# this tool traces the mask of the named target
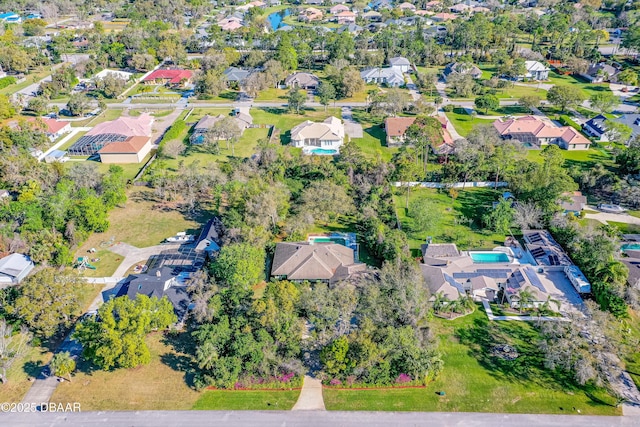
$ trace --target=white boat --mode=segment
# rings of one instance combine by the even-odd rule
[[[626,212],[626,209],[625,209],[618,205],[606,204],[599,204],[597,208],[603,212],[619,214],[622,213]]]

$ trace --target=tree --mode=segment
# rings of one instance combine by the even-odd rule
[[[607,120],[605,126],[606,126],[605,135],[609,141],[610,141],[622,144],[626,144],[633,133],[633,129],[628,125],[611,120]]]
[[[15,333],[13,325],[8,324],[5,319],[0,319],[0,381],[3,385],[7,383],[7,372],[17,360],[21,358],[28,350],[31,339],[31,335],[24,325],[17,334]]]
[[[447,86],[453,90],[457,96],[464,97],[470,97],[473,93],[473,89],[476,83],[473,78],[470,74],[453,73],[448,76],[447,81]]]
[[[515,213],[513,208],[511,206],[512,201],[502,198],[494,209],[485,216],[485,220],[490,227],[496,232],[502,234],[507,235],[510,231],[514,218]]]
[[[223,246],[218,256],[211,265],[211,271],[219,283],[232,287],[239,287],[245,289],[251,289],[252,286],[264,279],[265,258],[266,256],[264,249],[247,243],[235,243]]]
[[[211,141],[216,141],[223,140],[227,142],[227,149],[232,148],[232,155],[235,155],[234,149],[235,143],[240,137],[242,133],[238,125],[237,120],[229,116],[226,116],[215,122],[213,126],[207,131],[207,136],[205,140],[207,144]]]
[[[476,108],[485,110],[485,114],[487,114],[489,110],[496,110],[500,105],[499,99],[494,95],[489,94],[477,97],[474,102]]]
[[[286,33],[282,33],[280,40],[276,49],[275,59],[280,62],[285,69],[290,70],[296,70],[298,66],[298,55],[296,49],[292,46],[290,36]]]
[[[289,91],[288,96],[288,106],[289,110],[292,110],[296,112],[296,114],[300,114],[300,109],[304,108],[304,104],[306,100],[306,96],[305,93],[296,88],[294,88]]]
[[[589,61],[581,58],[575,57],[570,57],[566,62],[566,67],[574,74],[582,74],[586,73],[589,67]]]
[[[631,68],[627,68],[619,73],[617,76],[618,81],[628,86],[636,86],[638,83],[638,73]]]
[[[420,233],[429,229],[434,225],[436,218],[434,214],[435,213],[435,209],[430,199],[423,197],[414,200],[410,202],[407,214],[412,220],[412,230],[415,232]]]
[[[117,97],[123,91],[126,84],[124,80],[113,73],[108,73],[105,77],[96,80],[95,84],[97,89],[102,92],[104,96],[111,99]]]
[[[531,111],[535,111],[533,110],[536,109],[540,106],[541,100],[539,96],[535,95],[523,95],[518,101],[519,105],[520,105],[526,108]]]
[[[16,113],[16,111],[14,107],[7,96],[5,95],[0,95],[0,119],[4,119],[13,117]]]
[[[543,214],[542,210],[537,207],[534,203],[528,202],[518,202],[515,207],[514,220],[521,230],[534,229],[540,228],[542,225],[541,221]]]
[[[68,381],[71,382],[71,374],[76,368],[76,362],[71,356],[69,352],[59,352],[54,355],[50,363],[51,372],[55,375],[59,377],[63,377],[67,376]]]
[[[309,185],[303,192],[301,197],[302,203],[300,210],[305,212],[311,214],[316,221],[328,222],[336,219],[339,215],[348,214],[354,210],[352,198],[348,196],[343,186],[340,186],[330,181],[327,180],[323,181],[312,181]]]
[[[26,109],[33,112],[37,115],[42,115],[46,113],[48,108],[48,101],[45,97],[41,96],[36,96],[38,97],[33,97],[29,99]]]
[[[520,289],[516,295],[517,300],[520,313],[522,313],[526,309],[530,308],[533,304],[534,300],[534,295],[530,287],[528,285],[526,288]]]
[[[47,22],[42,19],[27,19],[22,23],[22,27],[24,35],[29,37],[30,36],[40,36],[44,34],[45,27],[47,26]]]
[[[82,321],[76,328],[72,337],[82,344],[84,358],[105,370],[116,368],[130,368],[149,363],[151,358],[149,350],[145,342],[145,336],[154,329],[165,329],[177,321],[173,306],[166,296],[160,299],[148,297],[142,294],[137,294],[135,301],[126,296],[110,299],[98,309],[98,314]]]
[[[200,99],[209,99],[218,96],[220,92],[221,92],[227,88],[227,84],[224,76],[217,70],[209,70],[198,73],[195,79],[194,87],[194,91]]]
[[[608,91],[602,91],[604,92],[599,92],[592,95],[589,100],[592,107],[601,113],[608,113],[619,103],[619,99],[612,92]]]
[[[67,108],[73,116],[83,115],[90,109],[89,100],[82,94],[72,94],[67,104]]]
[[[354,364],[348,359],[347,355],[349,348],[349,344],[346,336],[341,336],[333,341],[330,345],[324,347],[321,352],[320,359],[323,365],[323,369],[330,375],[337,377],[345,376],[353,370]]]
[[[365,84],[359,72],[356,68],[352,67],[347,67],[341,71],[341,77],[338,91],[342,97],[351,97],[365,88]]]
[[[65,330],[70,327],[79,309],[78,292],[84,284],[83,280],[75,274],[63,274],[51,268],[44,268],[26,279],[20,287],[20,296],[7,309],[11,314],[23,320],[28,327],[37,335],[44,338],[49,338]]]
[[[559,85],[554,85],[547,93],[547,100],[560,108],[562,112],[566,111],[567,107],[572,107],[577,105],[584,100],[584,95],[581,89],[577,86]]]
[[[142,72],[148,71],[154,68],[157,63],[156,59],[153,55],[146,53],[134,53],[131,58],[128,62],[129,66],[133,68],[138,71],[144,71]]]
[[[320,103],[325,107],[325,112],[327,111],[327,107],[332,100],[333,102],[336,98],[336,91],[334,86],[330,82],[326,82],[322,81],[319,86],[316,93],[319,98]]]

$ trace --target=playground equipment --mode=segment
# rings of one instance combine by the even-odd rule
[[[89,259],[86,257],[78,257],[77,262],[76,260],[75,268],[79,270],[79,271],[83,271],[86,269],[96,270],[98,268],[93,265],[89,263]]]

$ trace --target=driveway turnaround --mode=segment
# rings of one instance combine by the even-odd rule
[[[412,426],[447,427],[457,426],[464,427],[566,427],[570,426],[591,427],[637,427],[640,423],[640,417],[622,417],[563,415],[517,414],[471,413],[367,412],[294,411],[130,411],[105,412],[101,412],[9,413],[0,414],[0,422],[4,425],[15,427],[104,426],[114,427],[119,426],[153,427],[164,426],[228,426],[267,427],[300,426],[308,427],[323,426],[364,426],[368,427],[408,425]]]

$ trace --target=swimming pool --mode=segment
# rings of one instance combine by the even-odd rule
[[[308,153],[318,155],[333,155],[338,154],[338,151],[334,149],[313,148],[308,150]]]
[[[500,252],[470,252],[469,255],[472,259],[474,263],[509,263],[510,259],[508,255],[504,253]]]
[[[627,250],[640,250],[640,243],[626,243],[628,244],[623,244],[620,249],[623,252]]]

